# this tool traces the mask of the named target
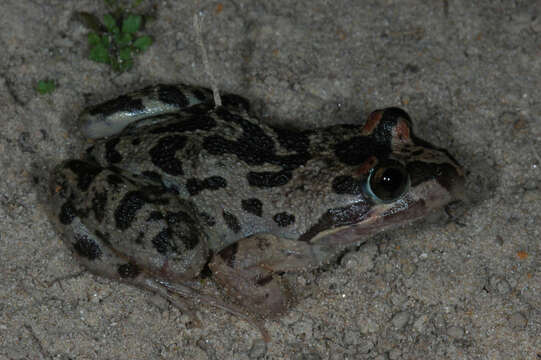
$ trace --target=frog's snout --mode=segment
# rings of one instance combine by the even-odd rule
[[[466,199],[465,192],[465,178],[464,169],[455,161],[452,163],[446,164],[445,166],[440,168],[437,172],[436,177],[437,182],[447,190],[451,196],[451,201],[463,201]]]

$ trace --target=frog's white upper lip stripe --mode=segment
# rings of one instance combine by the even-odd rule
[[[423,218],[432,211],[440,208],[444,205],[453,200],[458,200],[457,196],[439,184],[437,180],[433,180],[425,182],[411,190],[404,198],[392,203],[375,205],[363,216],[354,223],[350,225],[340,226],[321,232],[311,239],[309,243],[316,244],[339,244],[344,245],[351,244],[385,230]],[[460,186],[457,192],[463,191]],[[462,184],[459,180],[456,184]]]

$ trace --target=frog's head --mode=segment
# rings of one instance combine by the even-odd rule
[[[410,117],[403,109],[393,107],[375,111],[369,117],[360,134],[336,147],[335,152],[340,161],[348,165],[348,172],[335,176],[332,186],[335,193],[347,195],[352,200],[349,205],[329,210],[307,234],[305,239],[313,243],[326,244],[346,244],[389,228],[422,218],[432,211],[464,197],[464,170],[445,149],[438,148],[414,135]],[[371,148],[369,153],[364,149]]]

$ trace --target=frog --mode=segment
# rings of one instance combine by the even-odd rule
[[[291,286],[283,274],[310,271],[332,262],[351,244],[360,244],[379,232],[408,224],[463,198],[465,177],[463,168],[449,152],[414,135],[412,120],[406,111],[395,106],[372,111],[367,120],[308,129],[272,126],[255,116],[247,99],[235,94],[223,93],[219,105],[211,89],[185,84],[158,84],[134,91],[86,109],[79,117],[83,134],[93,142],[78,159],[64,160],[52,170],[49,184],[51,217],[58,234],[83,267],[95,275],[122,282],[160,295],[201,324],[195,313],[200,304],[206,304],[238,316],[257,327],[266,341],[271,341],[263,322],[288,312],[292,303]],[[202,289],[202,278],[210,278],[224,294],[217,296]]]

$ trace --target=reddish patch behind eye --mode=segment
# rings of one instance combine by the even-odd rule
[[[367,175],[372,168],[376,165],[378,161],[376,156],[371,156],[357,168],[354,175],[359,177],[363,175]]]
[[[367,136],[373,133],[374,130],[377,126],[381,120],[384,111],[378,110],[371,113],[362,129],[361,134],[362,135]]]
[[[409,125],[404,119],[400,119],[395,127],[393,131],[393,138],[401,142],[410,142],[410,129]]]

